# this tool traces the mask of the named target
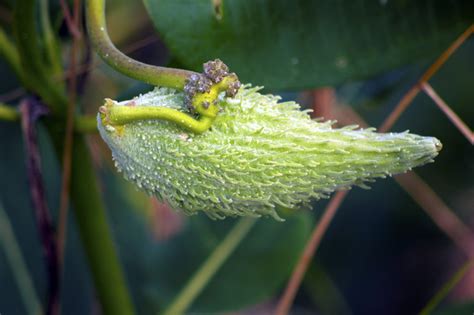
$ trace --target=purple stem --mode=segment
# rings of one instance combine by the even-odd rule
[[[48,278],[48,292],[47,305],[45,314],[59,314],[59,265],[55,233],[50,213],[47,205],[41,169],[41,162],[38,145],[36,122],[41,117],[48,113],[47,107],[39,101],[33,98],[27,98],[21,101],[20,108],[22,116],[22,128],[26,151],[27,158],[26,160],[29,184],[32,201],[35,211],[36,220],[42,244],[44,257],[47,268]]]

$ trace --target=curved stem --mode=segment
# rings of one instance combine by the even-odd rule
[[[162,313],[166,315],[183,314],[210,280],[229,257],[243,239],[248,233],[257,220],[253,218],[241,218],[227,235],[223,241],[219,244],[203,264],[197,271],[189,281],[185,287],[178,295],[167,309]]]
[[[168,87],[182,90],[188,77],[195,72],[183,70],[154,66],[142,63],[127,56],[118,50],[111,41],[108,35],[105,18],[105,0],[87,0],[86,9],[86,15],[89,34],[91,40],[97,52],[105,62],[118,71],[130,77],[147,83],[152,85]]]
[[[102,119],[104,125],[119,126],[136,121],[153,119],[170,121],[185,129],[198,134],[202,133],[210,128],[215,117],[202,116],[198,119],[193,118],[187,114],[171,108],[155,106],[133,106],[115,105],[114,101],[107,99],[106,101],[106,105],[101,107]]]

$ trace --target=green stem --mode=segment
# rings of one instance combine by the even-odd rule
[[[463,264],[460,269],[455,272],[455,273],[430,300],[426,305],[420,312],[419,315],[427,315],[431,314],[436,307],[449,293],[458,283],[471,268],[474,267],[474,259],[470,259],[470,260]]]
[[[171,108],[155,106],[131,106],[115,105],[115,101],[106,99],[106,105],[101,107],[100,111],[103,113],[103,125],[119,126],[136,121],[153,119],[170,121],[175,123],[181,127],[195,133],[202,133],[210,128],[215,117],[200,116],[200,119],[195,119],[187,114]]]
[[[67,99],[65,94],[60,85],[55,82],[44,59],[43,51],[39,42],[40,37],[37,31],[36,24],[35,0],[18,0],[13,3],[15,3],[13,24],[15,32],[16,41],[21,68],[23,84],[31,91],[40,96],[49,107],[54,114],[58,114],[62,113],[61,108],[67,106]]]
[[[117,105],[115,101],[108,99],[105,100],[105,105],[100,107],[99,111],[102,113],[102,121],[104,125],[119,126],[135,121],[144,120],[164,120],[172,122],[183,128],[195,133],[199,134],[208,130],[217,116],[219,111],[217,99],[220,93],[229,89],[236,82],[240,85],[236,76],[233,74],[222,79],[217,83],[212,84],[209,88],[208,92],[193,94],[192,100],[190,105],[194,108],[194,112],[199,114],[199,118],[195,118],[187,114],[171,108],[156,106],[137,106],[134,104],[130,106],[126,105]]]
[[[74,131],[77,133],[87,134],[88,133],[95,133],[98,131],[97,126],[97,120],[96,116],[76,116],[74,122]]]
[[[20,294],[28,314],[33,315],[41,314],[41,304],[34,287],[33,282],[20,249],[20,247],[16,238],[10,221],[1,203],[0,204],[0,245],[2,245],[5,253],[6,258],[10,266]]]
[[[243,239],[248,233],[257,220],[253,218],[242,218],[232,229],[225,238],[215,249],[203,264],[197,271],[189,281],[185,287],[178,295],[167,309],[162,313],[165,315],[170,315],[183,314],[193,302],[198,295],[207,284],[212,277],[229,257]]]
[[[12,68],[16,75],[21,79],[23,75],[21,69],[20,60],[18,56],[18,52],[15,46],[7,36],[5,32],[0,27],[0,56],[2,56]]]
[[[97,133],[97,120],[96,116],[91,116],[77,115],[74,120],[74,132],[84,134],[91,133]],[[0,103],[0,120],[9,121],[19,121],[19,113],[17,109],[11,106],[4,104]]]
[[[125,315],[134,314],[132,303],[126,285],[125,279],[117,255],[106,216],[106,212],[100,196],[88,150],[82,136],[77,136],[74,140],[72,165],[71,198],[83,245],[86,253],[96,289],[102,308],[102,313],[106,315]]]
[[[178,69],[176,69],[154,66],[139,62],[125,55],[116,48],[108,36],[105,18],[105,0],[87,0],[86,7],[86,15],[89,34],[92,42],[97,52],[105,62],[118,71],[130,77],[147,83],[152,85],[168,87],[183,90],[187,78],[195,72]]]
[[[19,118],[19,113],[16,108],[0,103],[0,120],[13,121],[17,121]]]
[[[55,36],[51,26],[51,22],[48,7],[48,0],[40,0],[40,6],[41,26],[44,36],[44,41],[46,53],[49,65],[51,66],[53,77],[58,78],[63,76],[61,57],[59,53],[58,44]],[[61,82],[58,84],[62,84],[62,80]]]

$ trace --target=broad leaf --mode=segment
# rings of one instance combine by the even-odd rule
[[[474,1],[450,0],[423,1],[385,0],[333,1],[329,0],[311,1],[264,0],[248,1],[243,0],[221,1],[220,7],[214,7],[217,1],[203,0],[143,0],[155,25],[174,55],[185,66],[201,72],[202,62],[219,57],[228,64],[231,70],[237,72],[243,82],[263,85],[272,89],[297,89],[339,84],[345,81],[367,78],[381,72],[407,64],[435,57],[472,23],[474,16]]]

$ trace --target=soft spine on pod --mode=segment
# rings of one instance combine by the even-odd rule
[[[441,148],[441,144],[436,138],[420,136],[408,133],[376,133],[373,128],[363,129],[353,126],[335,129],[332,122],[315,121],[294,102],[279,103],[279,97],[259,94],[260,89],[246,86],[241,88],[235,98],[220,97],[218,103],[221,110],[210,130],[200,135],[189,133],[171,122],[156,120],[144,120],[126,124],[117,128],[105,125],[98,115],[98,127],[101,135],[111,149],[117,168],[140,188],[188,214],[194,214],[201,210],[212,218],[223,218],[227,216],[271,216],[279,220],[278,207],[291,208],[307,206],[312,198],[324,198],[337,189],[346,189],[353,185],[364,187],[375,178],[404,172],[414,167],[431,162]],[[185,112],[190,110],[184,106],[183,93],[167,88],[155,88],[154,91],[124,102],[114,102],[113,106],[159,106],[173,108]]]

